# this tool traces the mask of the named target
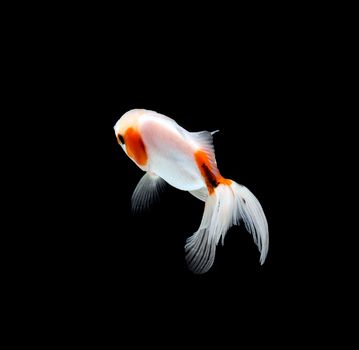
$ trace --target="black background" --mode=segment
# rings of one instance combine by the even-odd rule
[[[41,297],[83,315],[99,314],[103,317],[120,315],[129,306],[134,309],[149,310],[152,316],[161,307],[169,310],[178,306],[191,325],[213,310],[233,312],[244,321],[241,311],[249,310],[253,317],[282,309],[283,320],[293,312],[307,309],[307,301],[314,301],[320,311],[324,304],[321,292],[328,283],[328,275],[338,274],[329,249],[330,233],[321,227],[322,178],[317,173],[328,154],[321,140],[331,122],[328,117],[333,101],[328,93],[332,80],[326,45],[331,36],[309,11],[305,17],[290,9],[284,17],[274,7],[267,13],[265,9],[242,9],[241,13],[226,11],[209,15],[189,11],[172,22],[176,16],[162,16],[159,21],[122,12],[114,16],[86,16],[86,11],[56,22],[53,30],[47,31],[52,19],[29,37],[42,37],[40,48],[32,41],[24,51],[42,53],[25,62],[30,74],[25,90],[35,92],[28,105],[44,110],[46,117],[38,124],[52,128],[41,133],[49,140],[36,147],[44,157],[40,162],[46,169],[29,184],[35,198],[39,187],[45,188],[44,207],[29,219],[36,221],[37,233],[24,239],[24,248],[31,247],[29,261],[37,263],[23,268],[36,287],[42,285]],[[168,186],[157,203],[147,212],[134,216],[131,212],[131,195],[143,173],[124,153],[116,142],[113,127],[122,114],[133,108],[150,109],[169,116],[189,131],[220,130],[213,138],[218,165],[223,175],[247,186],[259,198],[268,219],[270,240],[268,256],[264,266],[259,265],[259,254],[251,236],[241,227],[230,228],[223,247],[219,246],[213,268],[205,275],[194,275],[185,267],[184,240],[197,230],[203,213],[203,203],[189,194]],[[33,84],[34,80],[41,87],[38,91]]]
[[[74,278],[89,280],[111,291],[139,284],[145,289],[174,284],[184,289],[183,301],[193,293],[193,288],[208,288],[214,292],[230,290],[242,291],[244,286],[257,291],[274,288],[277,284],[296,282],[306,273],[313,273],[314,266],[308,269],[313,247],[308,241],[315,242],[310,236],[310,224],[303,231],[303,185],[311,171],[305,153],[305,143],[310,142],[311,134],[309,125],[316,116],[311,99],[313,92],[307,80],[311,67],[284,38],[282,42],[258,46],[249,41],[239,50],[234,44],[228,43],[228,53],[224,49],[220,57],[212,52],[219,49],[209,41],[204,47],[163,48],[158,52],[150,45],[142,50],[112,50],[94,66],[81,61],[80,94],[74,94],[84,105],[72,117],[82,123],[79,152],[74,160],[74,171],[70,174],[76,179],[73,187],[75,194],[79,188],[79,205],[74,213],[75,218],[81,211],[81,219],[75,236],[69,231],[71,263],[75,262]],[[113,126],[121,115],[131,108],[144,108],[157,111],[173,118],[182,126],[191,131],[221,129],[214,139],[218,165],[223,175],[245,185],[254,192],[262,204],[269,222],[270,246],[267,260],[262,267],[259,263],[259,253],[250,235],[241,227],[234,227],[229,232],[223,248],[219,246],[214,267],[206,275],[196,276],[187,271],[184,258],[184,245],[186,238],[196,231],[203,213],[203,204],[187,193],[168,187],[157,204],[146,213],[134,216],[130,209],[131,195],[142,174],[116,143]],[[73,121],[69,119],[68,128]],[[117,60],[120,55],[125,59]]]

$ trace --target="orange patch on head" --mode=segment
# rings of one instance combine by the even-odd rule
[[[128,128],[125,133],[124,137],[128,156],[135,160],[138,165],[144,166],[147,162],[148,158],[145,146],[139,132],[133,128]]]
[[[217,168],[213,171],[213,167],[211,164],[208,156],[206,152],[200,150],[195,153],[195,159],[198,167],[206,183],[207,189],[208,187],[209,194],[213,194],[214,190],[219,184],[230,185],[232,181],[221,176]]]

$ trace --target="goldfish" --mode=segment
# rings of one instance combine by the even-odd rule
[[[182,127],[173,119],[157,112],[144,109],[132,109],[124,114],[115,124],[114,129],[117,141],[129,158],[145,173],[138,183],[132,195],[132,207],[136,212],[150,206],[162,188],[166,183],[180,190],[187,191],[196,198],[204,202],[204,211],[201,222],[197,231],[187,239],[185,246],[185,257],[188,267],[193,273],[202,274],[210,270],[215,260],[216,248],[219,242],[223,245],[226,234],[231,226],[238,225],[243,222],[247,231],[252,235],[260,253],[260,265],[264,263],[267,255],[269,244],[269,236],[267,220],[261,205],[255,196],[244,186],[222,176],[217,167],[213,142],[213,136],[218,130],[212,132],[206,131],[190,132]]]

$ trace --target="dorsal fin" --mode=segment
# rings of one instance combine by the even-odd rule
[[[204,152],[207,156],[210,164],[212,168],[213,166],[213,170],[216,170],[216,164],[215,153],[213,143],[213,137],[212,135],[217,132],[219,131],[217,130],[213,132],[205,131],[195,132],[191,132],[190,134],[194,141],[197,143],[203,153]]]

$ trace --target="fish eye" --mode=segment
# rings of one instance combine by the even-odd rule
[[[125,144],[125,141],[122,135],[120,135],[118,136],[121,143],[121,144]]]

